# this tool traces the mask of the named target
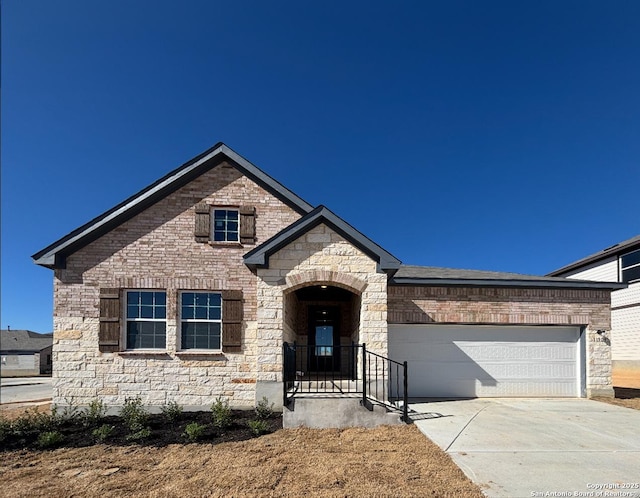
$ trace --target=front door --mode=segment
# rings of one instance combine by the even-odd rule
[[[314,306],[309,308],[309,355],[310,371],[323,372],[331,371],[335,372],[340,371],[340,364],[338,318],[339,317],[338,308],[334,306]]]

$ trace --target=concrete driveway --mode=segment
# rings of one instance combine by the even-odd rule
[[[548,496],[579,497],[640,497],[640,411],[582,399],[475,399],[411,404],[413,422],[422,432],[447,452],[463,471],[491,497],[541,497]]]

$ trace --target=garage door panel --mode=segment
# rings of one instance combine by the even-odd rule
[[[576,327],[542,327],[427,325],[390,325],[389,330],[389,352],[392,359],[399,361],[407,360],[409,365],[409,396],[418,397],[564,396],[577,396],[579,391],[577,342],[580,330]]]

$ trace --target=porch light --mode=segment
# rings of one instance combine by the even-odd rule
[[[320,288],[322,289],[326,289],[329,287],[326,285],[321,285]]]

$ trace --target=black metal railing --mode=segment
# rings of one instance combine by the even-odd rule
[[[283,402],[287,407],[294,396],[304,394],[329,394],[347,396],[356,396],[361,395],[363,404],[376,403],[395,409],[402,409],[404,422],[408,422],[408,375],[407,362],[398,362],[367,350],[365,344],[357,344],[329,346],[289,344],[285,342],[283,346]]]

